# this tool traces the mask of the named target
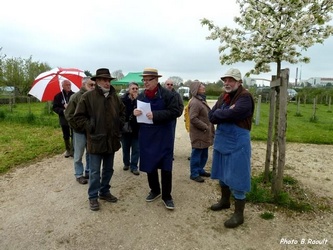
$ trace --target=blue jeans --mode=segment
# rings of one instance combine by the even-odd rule
[[[190,161],[190,177],[195,178],[199,176],[200,174],[205,172],[204,168],[207,162],[208,158],[208,148],[199,149],[197,148],[192,148],[192,151]]]
[[[83,166],[82,159],[84,152],[86,148],[86,135],[81,133],[73,132],[73,136],[74,156],[74,163],[75,177],[77,178],[83,176],[84,167]],[[88,173],[89,173],[89,155],[90,154],[86,153],[86,167],[85,172]]]
[[[109,184],[114,171],[113,167],[114,161],[114,153],[107,153],[105,154],[90,154],[90,171],[89,182],[88,193],[89,199],[94,199],[98,198],[98,194],[104,195],[110,192],[110,186]],[[102,165],[102,172],[101,169],[101,163]]]
[[[123,160],[123,164],[126,166],[130,166],[131,171],[139,169],[138,168],[139,154],[139,142],[138,137],[133,136],[131,133],[124,133],[122,136],[121,140],[122,146]]]

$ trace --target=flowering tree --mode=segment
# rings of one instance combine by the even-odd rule
[[[246,75],[270,72],[270,63],[276,63],[277,67],[276,74],[277,78],[281,78],[281,63],[284,61],[294,64],[299,62],[310,63],[310,58],[302,56],[302,52],[317,43],[321,43],[333,34],[333,26],[327,24],[331,21],[333,12],[333,0],[236,0],[240,7],[240,17],[235,17],[234,21],[241,27],[239,28],[231,28],[225,27],[221,28],[215,25],[210,20],[202,19],[201,24],[206,25],[211,32],[207,39],[212,40],[220,39],[221,44],[219,48],[221,64],[232,64],[237,62],[254,61],[254,67]],[[279,87],[275,87],[276,93],[275,122],[275,136],[274,141],[272,191],[276,196],[281,191],[283,179],[283,173],[285,158],[285,138],[278,143],[278,139],[279,135],[285,135],[286,121],[286,104],[279,100]],[[265,174],[268,177],[271,149],[271,137],[272,131],[269,126],[269,132],[267,144]],[[280,150],[278,173],[276,176],[277,152],[277,146]],[[283,86],[284,91],[287,92],[286,83]],[[279,112],[280,106],[282,113]]]
[[[167,79],[171,79],[174,83],[176,86],[181,86],[179,85],[183,83],[183,79],[181,77],[177,76],[172,76]]]
[[[240,17],[235,17],[234,20],[241,28],[237,28],[233,29],[226,27],[221,28],[215,25],[210,20],[202,19],[201,24],[206,25],[211,32],[207,39],[212,40],[220,39],[221,44],[219,48],[221,64],[232,64],[238,62],[252,61],[255,63],[254,68],[246,74],[257,74],[271,71],[269,63],[277,63],[277,76],[280,76],[281,62],[285,61],[294,64],[299,62],[310,63],[310,58],[302,56],[302,52],[317,43],[321,43],[333,34],[333,26],[326,24],[332,19],[333,7],[333,0],[236,0],[240,7]]]

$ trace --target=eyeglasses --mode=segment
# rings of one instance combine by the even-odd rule
[[[134,90],[138,90],[138,88],[136,87],[134,87],[130,89]]]
[[[87,84],[91,87],[95,87],[95,84]]]
[[[165,84],[168,86],[173,86],[173,84]]]
[[[142,82],[149,82],[155,79],[157,77],[154,77],[150,79],[142,79]]]

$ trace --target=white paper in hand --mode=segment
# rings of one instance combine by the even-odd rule
[[[138,109],[142,111],[142,113],[141,115],[136,117],[138,123],[140,123],[153,124],[153,120],[148,119],[146,115],[147,113],[151,112],[151,107],[150,103],[148,103],[137,100],[137,109]]]

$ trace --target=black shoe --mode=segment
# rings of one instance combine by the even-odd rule
[[[189,162],[191,158],[192,157],[188,157]]]
[[[163,202],[166,208],[170,210],[174,210],[174,204],[172,199],[170,200],[163,200]]]
[[[99,204],[97,199],[91,199],[89,200],[90,208],[92,211],[96,211],[99,210]]]
[[[160,192],[159,194],[156,194],[152,192],[150,192],[148,196],[147,195],[146,200],[147,202],[151,202],[155,200],[161,196]]]
[[[194,180],[194,181],[202,183],[203,181],[204,183],[204,179],[200,176],[196,176],[198,177],[190,177],[190,179]]]
[[[80,183],[81,184],[87,184],[88,183],[87,179],[86,179],[82,176],[77,178],[76,177],[76,181]]]
[[[131,172],[135,175],[140,175],[139,171],[136,169],[135,170],[131,170]]]
[[[89,179],[89,172],[86,172],[84,176],[85,179]]]
[[[101,194],[100,193],[99,198],[108,202],[112,202],[113,203],[117,202],[118,199],[110,193],[105,193],[107,194]]]
[[[200,173],[200,176],[206,177],[210,177],[211,175],[211,174],[207,172],[202,172],[204,173]]]
[[[124,165],[123,170],[127,171],[128,169],[129,171],[129,166]]]
[[[64,156],[65,158],[69,158],[71,155],[69,151],[67,150],[66,149]]]

